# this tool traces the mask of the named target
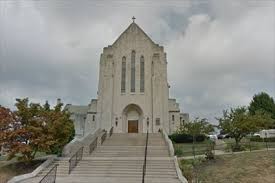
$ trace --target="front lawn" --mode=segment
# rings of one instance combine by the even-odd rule
[[[193,156],[193,151],[195,154],[196,155],[206,154],[205,153],[209,147],[210,149],[211,141],[207,140],[206,140],[202,142],[197,142],[193,145],[194,144],[190,143],[174,143],[175,154],[178,156]],[[193,146],[194,146],[194,152],[193,150]]]
[[[203,159],[189,160],[181,160],[179,163],[184,175],[190,182],[195,181],[195,182],[210,183],[257,183],[262,182],[269,183],[273,183],[275,179],[275,166],[274,162],[275,158],[275,151],[264,151],[262,152],[250,152],[238,154],[226,155],[216,156],[216,159],[211,161],[207,161]]]
[[[243,138],[241,141],[241,145],[243,146],[244,150],[255,150],[271,148],[275,148],[275,142],[262,142],[250,141],[250,139],[248,138]],[[230,150],[230,147],[235,144],[235,140],[232,138],[228,138],[230,139],[222,139],[228,147],[227,150]]]
[[[185,156],[204,155],[209,149],[214,148],[211,150],[214,150],[226,152],[232,152],[232,149],[235,145],[235,140],[232,138],[227,139],[217,140],[215,145],[213,147],[213,145],[210,140],[206,140],[202,142],[197,142],[193,145],[192,143],[174,143],[175,155],[180,156],[178,157]],[[275,142],[259,142],[251,141],[250,143],[250,140],[246,138],[243,138],[240,144],[241,146],[241,150],[250,151],[256,150],[265,149],[275,148]]]

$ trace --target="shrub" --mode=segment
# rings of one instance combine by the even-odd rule
[[[238,144],[238,145],[235,143],[228,143],[226,148],[224,149],[228,152],[229,151],[235,152],[244,151],[245,150],[245,146],[241,144]]]
[[[187,160],[181,160],[179,164],[180,168],[182,171],[182,173],[184,176],[188,181],[192,181],[194,178],[194,168],[192,164],[192,162],[188,162]]]
[[[180,134],[174,133],[176,134],[169,135],[169,137],[173,142],[178,143],[192,143],[193,141],[193,136],[190,134]],[[199,142],[203,142],[206,138],[206,136],[204,135],[199,135],[195,136],[196,141]]]
[[[256,142],[275,142],[275,137],[267,138],[261,138],[257,136],[258,137],[251,137],[250,140]]]
[[[207,156],[205,158],[208,160],[213,160],[215,158],[214,155],[214,154],[211,149],[208,149],[205,154]]]
[[[180,160],[179,164],[180,168],[182,171],[183,176],[189,181],[187,182],[198,182],[198,167],[202,165],[202,164],[207,161],[203,158],[197,158],[193,159],[185,160]]]
[[[176,147],[175,150],[175,155],[180,156],[184,155],[183,154],[183,152],[181,148],[180,147]]]

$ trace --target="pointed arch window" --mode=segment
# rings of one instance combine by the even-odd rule
[[[141,56],[140,61],[140,92],[144,92],[144,56]]]
[[[131,92],[135,92],[135,58],[136,52],[133,50],[131,54]]]
[[[121,68],[122,66],[121,71],[121,92],[124,93],[125,93],[126,87],[126,58],[125,55],[122,59],[122,64]]]

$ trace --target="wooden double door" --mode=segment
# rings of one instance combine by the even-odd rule
[[[138,120],[129,120],[128,123],[128,133],[138,133]]]

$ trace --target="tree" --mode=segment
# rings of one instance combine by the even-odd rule
[[[16,99],[16,103],[17,111],[13,112],[2,109],[2,115],[0,115],[1,129],[6,129],[1,131],[1,144],[5,144],[6,147],[8,147],[9,159],[17,156],[19,160],[30,161],[34,158],[37,152],[40,151],[52,153],[60,153],[65,144],[69,142],[73,138],[74,134],[74,127],[69,115],[66,111],[62,110],[62,104],[57,104],[52,110],[47,102],[43,107],[39,104],[29,103],[29,101],[26,97],[25,99]]]
[[[261,92],[261,93],[254,95],[252,101],[251,101],[249,106],[248,109],[250,113],[250,114],[254,115],[256,112],[257,111],[261,110],[265,112],[270,113],[272,118],[275,119],[275,103],[273,98],[266,93],[265,92]]]
[[[184,134],[188,134],[192,135],[193,143],[192,150],[193,148],[193,154],[195,158],[195,148],[196,138],[200,135],[204,135],[214,131],[214,129],[213,125],[208,122],[206,118],[201,119],[197,117],[198,118],[194,118],[196,119],[192,121],[180,126],[177,132],[177,133]]]
[[[210,124],[205,118],[201,119],[197,117],[198,118],[194,118],[196,119],[190,122],[180,126],[177,132],[179,133],[192,134],[194,136],[202,134],[207,134],[214,131],[213,125]]]
[[[28,134],[28,136],[25,136],[24,141],[28,148],[28,152],[24,151],[22,151],[22,149],[18,147],[11,148],[15,153],[10,154],[11,157],[15,157],[16,153],[18,153],[23,154],[21,155],[23,156],[18,158],[21,159],[25,161],[31,161],[35,156],[38,151],[47,151],[49,150],[51,145],[55,144],[55,140],[50,130],[50,125],[51,124],[47,123],[47,118],[43,114],[43,109],[40,105],[40,104],[33,103],[29,103],[29,101],[26,97],[25,99],[16,99],[17,103],[15,104],[17,108],[16,115],[18,116],[21,123],[22,127]]]
[[[231,108],[228,112],[228,110],[223,111],[223,117],[219,118],[217,118],[219,122],[219,127],[226,133],[227,133],[235,139],[235,150],[240,150],[240,142],[242,138],[251,133],[254,133],[262,129],[265,129],[272,121],[270,114],[267,113],[262,111],[256,111],[254,115],[250,114],[246,107],[238,107],[236,108]]]
[[[63,103],[58,103],[52,110],[48,110],[48,109],[44,107],[44,113],[45,117],[48,121],[46,122],[51,125],[49,130],[53,136],[56,142],[51,146],[48,152],[48,153],[52,153],[61,155],[63,147],[70,141],[74,138],[75,134],[74,126],[72,120],[70,119],[70,115],[66,110],[62,110]]]

